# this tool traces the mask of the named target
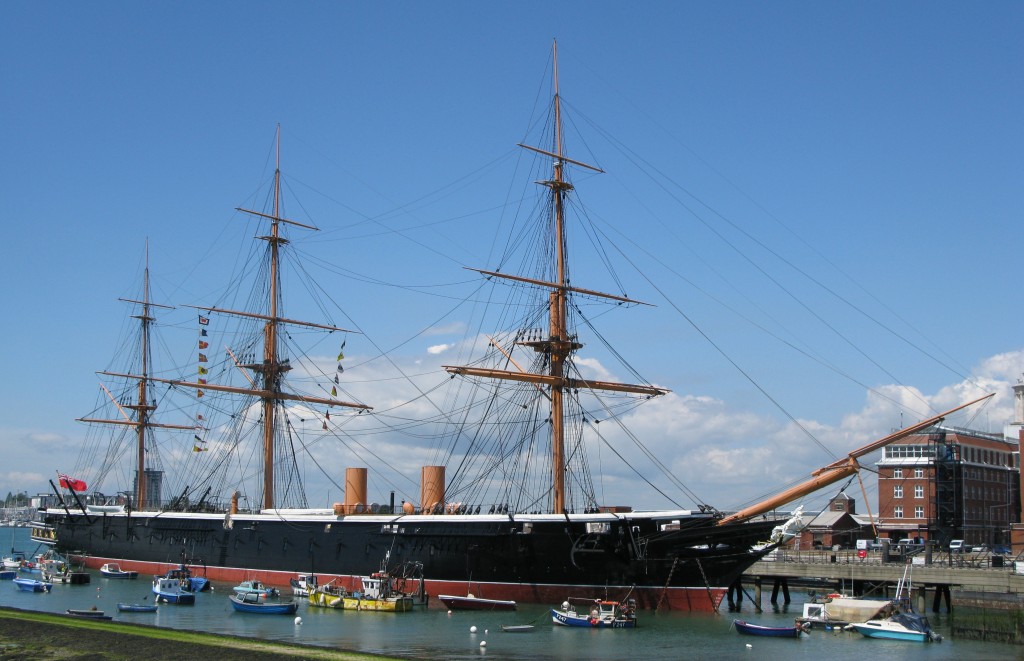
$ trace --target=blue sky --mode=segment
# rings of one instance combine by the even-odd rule
[[[451,302],[432,293],[455,291],[473,278],[462,266],[494,267],[494,240],[520,156],[514,144],[537,135],[531,123],[547,101],[551,43],[557,37],[571,155],[606,169],[603,175],[576,174],[577,193],[623,253],[620,273],[631,295],[658,306],[608,318],[616,346],[645,377],[674,391],[639,424],[657,450],[707,502],[733,507],[832,460],[790,425],[796,417],[836,454],[991,388],[999,397],[976,418],[951,421],[1000,432],[1012,413],[1010,387],[1024,370],[1017,277],[1024,145],[1021,68],[1024,7],[1019,3],[615,3],[607,2],[425,3],[58,3],[8,2],[0,11],[1,212],[4,216],[3,331],[10,377],[0,387],[2,399],[0,492],[45,490],[45,480],[74,456],[85,432],[74,419],[89,412],[127,311],[117,298],[135,296],[148,239],[156,299],[173,306],[216,300],[236,263],[241,222],[232,209],[248,205],[271,169],[274,128],[280,123],[291,211],[325,230],[300,245],[313,258],[335,264],[324,286],[345,312],[333,321],[358,327],[409,366],[445,362],[437,348],[457,342],[442,331],[467,320],[443,316]],[[578,273],[593,290],[609,286],[585,260]],[[401,397],[366,386],[365,401]],[[609,498],[625,497],[628,484],[611,481]],[[351,342],[349,353],[371,354],[369,343]]]

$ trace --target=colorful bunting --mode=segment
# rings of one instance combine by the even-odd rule
[[[333,396],[337,396],[337,391],[336,387],[332,387],[331,394]]]
[[[208,373],[208,369],[204,367],[200,366],[198,368],[198,374],[203,375],[209,374]]]
[[[347,342],[347,339],[342,342],[342,343],[340,347],[338,357],[337,355],[337,360],[340,361],[344,359],[344,353],[343,351]]]
[[[205,337],[208,336],[207,330],[205,329],[200,329],[201,331],[201,336]]]
[[[196,452],[201,452],[208,451],[208,448],[203,447],[201,448],[197,446],[193,445],[193,451]]]
[[[205,341],[201,340],[200,340],[198,344],[199,349],[207,349],[209,345],[209,343]]]
[[[208,360],[206,354],[200,353],[198,354],[199,358],[199,362],[208,362]]]
[[[209,318],[199,315],[199,324],[202,325],[208,325],[209,323]]]

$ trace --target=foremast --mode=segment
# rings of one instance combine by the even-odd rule
[[[535,285],[549,289],[549,336],[536,340],[515,342],[549,356],[547,374],[458,366],[444,366],[449,373],[462,375],[534,383],[537,387],[548,386],[551,405],[552,511],[559,514],[566,513],[565,472],[565,397],[567,390],[580,389],[604,390],[651,395],[667,394],[668,390],[649,386],[602,382],[574,378],[566,375],[566,368],[573,354],[582,347],[569,329],[567,305],[569,294],[576,293],[632,303],[640,302],[629,298],[568,286],[567,245],[565,226],[565,201],[573,186],[565,177],[565,164],[573,164],[602,174],[602,169],[565,157],[564,152],[558,76],[557,40],[553,46],[553,116],[554,145],[551,151],[523,144],[518,146],[554,159],[551,179],[537,183],[549,189],[554,242],[554,281],[547,281],[475,269],[486,275]]]

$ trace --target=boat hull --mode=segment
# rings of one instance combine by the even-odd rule
[[[13,581],[19,590],[29,592],[49,592],[52,588],[52,583],[48,583],[33,579],[15,578]]]
[[[769,637],[799,638],[802,631],[801,627],[771,627],[748,623],[742,620],[735,620],[734,625],[737,631],[742,634],[749,635]]]
[[[504,611],[512,611],[516,610],[516,601],[488,599],[469,596],[465,597],[442,594],[437,598],[451,610],[466,610],[489,611],[497,610]]]
[[[140,604],[128,604],[119,602],[117,605],[118,612],[137,613],[152,613],[157,612],[158,607],[154,605]]]
[[[56,527],[58,548],[84,561],[91,569],[116,560],[126,569],[155,573],[185,556],[211,580],[238,581],[255,577],[268,584],[286,586],[295,575],[311,568],[323,579],[365,576],[379,569],[379,558],[390,552],[390,564],[420,563],[428,593],[460,594],[477,589],[496,599],[530,603],[559,602],[568,594],[599,598],[611,592],[631,592],[640,608],[698,611],[717,611],[728,586],[772,547],[752,551],[751,545],[768,537],[777,520],[717,526],[713,516],[688,512],[572,515],[453,515],[335,516],[325,511],[295,513],[283,511],[226,517],[223,513],[134,512],[93,515],[52,511],[47,521]]]
[[[865,624],[860,624],[856,623],[852,625],[858,632],[867,637],[872,638],[909,641],[922,642],[927,642],[930,636],[926,633],[888,628],[882,628]]]
[[[298,608],[298,603],[294,601],[284,602],[270,602],[259,600],[254,594],[250,594],[243,597],[232,595],[229,598],[234,609],[239,612],[266,614],[294,614]]]
[[[587,628],[611,628],[616,629],[636,627],[636,620],[623,618],[611,620],[592,617],[582,614],[569,613],[555,609],[551,609],[552,623],[564,626]]]

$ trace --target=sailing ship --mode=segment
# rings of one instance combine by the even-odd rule
[[[422,467],[419,501],[371,503],[367,496],[367,468],[346,468],[344,502],[313,509],[295,495],[294,424],[284,405],[302,406],[307,418],[316,406],[373,418],[371,405],[339,400],[332,385],[329,396],[291,392],[285,384],[293,363],[281,350],[291,327],[327,334],[349,334],[344,328],[286,318],[282,311],[281,253],[288,247],[287,232],[317,229],[284,217],[281,208],[280,132],[270,205],[264,211],[238,210],[270,227],[260,239],[266,242],[263,296],[255,310],[235,310],[220,306],[199,307],[202,347],[211,317],[226,317],[255,326],[248,345],[228,344],[222,376],[244,374],[242,385],[221,384],[201,362],[200,379],[168,378],[152,373],[148,336],[156,308],[146,286],[139,300],[141,370],[107,375],[135,384],[133,401],[118,404],[121,418],[87,420],[135,431],[134,489],[111,502],[100,503],[73,488],[58,489],[63,504],[46,512],[58,548],[82,557],[92,568],[117,560],[124,569],[153,573],[171,561],[203,566],[209,579],[234,582],[256,575],[269,584],[286,585],[297,574],[315,572],[323,584],[349,584],[378,570],[379,557],[422,568],[421,588],[432,594],[468,594],[473,585],[494,599],[556,604],[567,594],[594,600],[628,592],[639,608],[715,611],[741,573],[778,545],[763,543],[781,521],[762,510],[728,518],[712,506],[643,511],[601,504],[589,472],[584,432],[598,436],[595,417],[619,422],[623,411],[669,392],[659,386],[601,381],[585,376],[575,358],[580,348],[580,300],[630,307],[641,303],[631,298],[578,287],[570,278],[566,218],[571,193],[570,168],[601,171],[567,155],[563,143],[556,46],[554,53],[551,137],[548,147],[519,145],[551,169],[542,178],[545,246],[536,254],[548,256],[539,278],[481,269],[486,281],[531,297],[530,316],[508,320],[507,333],[493,336],[466,365],[448,365],[439,378],[464,391],[454,414],[439,415],[440,425],[451,425],[445,442],[469,440],[474,448],[458,457],[448,453],[445,464]],[[253,498],[242,505],[241,482],[224,479],[226,461],[215,461],[204,436],[215,427],[205,421],[183,426],[156,422],[153,389],[158,384],[174,394],[241,397],[246,402],[224,427],[241,437],[259,430],[261,468]],[[190,458],[212,469],[165,504],[153,486],[160,473],[150,467],[155,448],[148,439],[157,429],[196,435]],[[498,416],[496,422],[481,415],[475,427],[455,421],[478,411]],[[533,416],[517,435],[512,435],[514,417]],[[526,298],[509,307],[525,311]],[[330,413],[319,414],[327,431]]]

